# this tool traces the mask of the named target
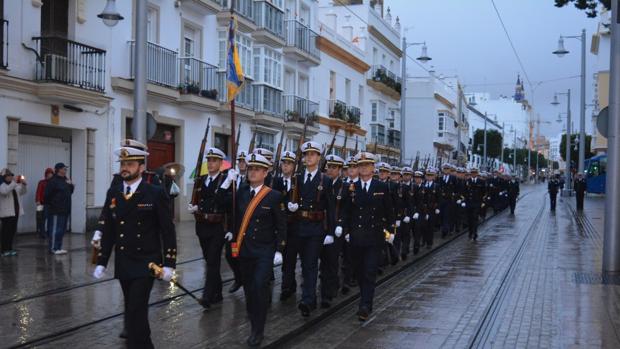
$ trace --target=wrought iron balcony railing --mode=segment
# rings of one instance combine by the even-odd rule
[[[316,58],[320,58],[320,50],[317,48],[316,41],[318,34],[302,23],[297,20],[292,19],[285,21],[287,46],[296,47]]]
[[[38,63],[36,66],[35,76],[36,80],[41,81],[54,82],[100,92],[105,91],[105,59],[106,51],[98,48],[93,47],[61,37],[50,36],[48,37],[36,37],[32,39],[36,44],[36,49],[38,57]]]
[[[177,52],[151,42],[147,42],[147,81],[151,83],[173,88],[177,88],[178,84]],[[135,41],[130,41],[130,78],[134,79],[135,75],[134,63],[135,45]]]

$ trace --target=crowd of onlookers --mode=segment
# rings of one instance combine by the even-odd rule
[[[44,174],[44,178],[38,182],[35,198],[36,208],[36,225],[39,236],[48,240],[49,253],[59,255],[68,253],[62,247],[63,237],[67,227],[71,209],[71,196],[75,187],[67,175],[68,167],[63,163],[57,163],[53,169],[47,168]],[[1,223],[0,234],[0,256],[5,257],[16,256],[17,252],[13,244],[17,229],[19,217],[24,215],[24,208],[21,197],[26,194],[28,185],[23,175],[15,175],[10,169],[6,168],[0,171],[1,180],[0,187],[0,219]]]

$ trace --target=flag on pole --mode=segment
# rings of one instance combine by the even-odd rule
[[[227,62],[228,66],[227,73],[228,102],[232,101],[242,88],[244,81],[244,75],[235,41],[235,36],[236,22],[232,16],[231,17],[229,25],[228,47]]]

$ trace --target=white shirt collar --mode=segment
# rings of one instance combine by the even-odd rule
[[[318,171],[318,168],[311,172],[310,172],[306,169],[304,177],[304,184],[307,179],[309,173],[311,176],[310,180],[313,180]]]
[[[123,193],[126,194],[127,192],[127,187],[130,187],[130,192],[132,195],[136,191],[142,180],[141,176],[137,181],[131,184],[130,185],[125,182],[123,182]]]
[[[372,180],[372,176],[368,181],[363,181],[360,177],[359,180],[362,188],[363,188],[365,184],[366,186],[367,191],[370,188]]]
[[[347,181],[348,183],[352,182],[355,183],[359,181],[360,180],[359,177],[358,177],[354,179],[350,177],[347,177]]]
[[[254,187],[250,186],[250,191],[254,190],[253,191],[255,192],[255,196],[262,188],[263,186],[262,184],[256,187]]]

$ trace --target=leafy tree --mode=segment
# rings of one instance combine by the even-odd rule
[[[502,145],[502,136],[500,132],[494,129],[487,129],[487,158],[499,158],[500,156]],[[484,154],[484,129],[478,129],[474,132],[473,149],[473,153],[483,156]]]
[[[600,2],[606,9],[611,10],[611,0],[555,0],[555,7],[563,7],[573,2],[575,7],[581,10],[585,10],[587,17],[592,18],[598,16],[597,6]]]
[[[577,163],[579,156],[579,150],[578,144],[579,134],[571,134],[571,143],[573,146],[571,149],[571,161],[575,164]],[[591,144],[591,136],[586,134],[586,140],[585,157],[586,159],[591,157],[595,154],[592,153],[590,148]],[[563,134],[560,145],[560,154],[563,160],[566,161],[565,154],[566,156],[566,134]]]

